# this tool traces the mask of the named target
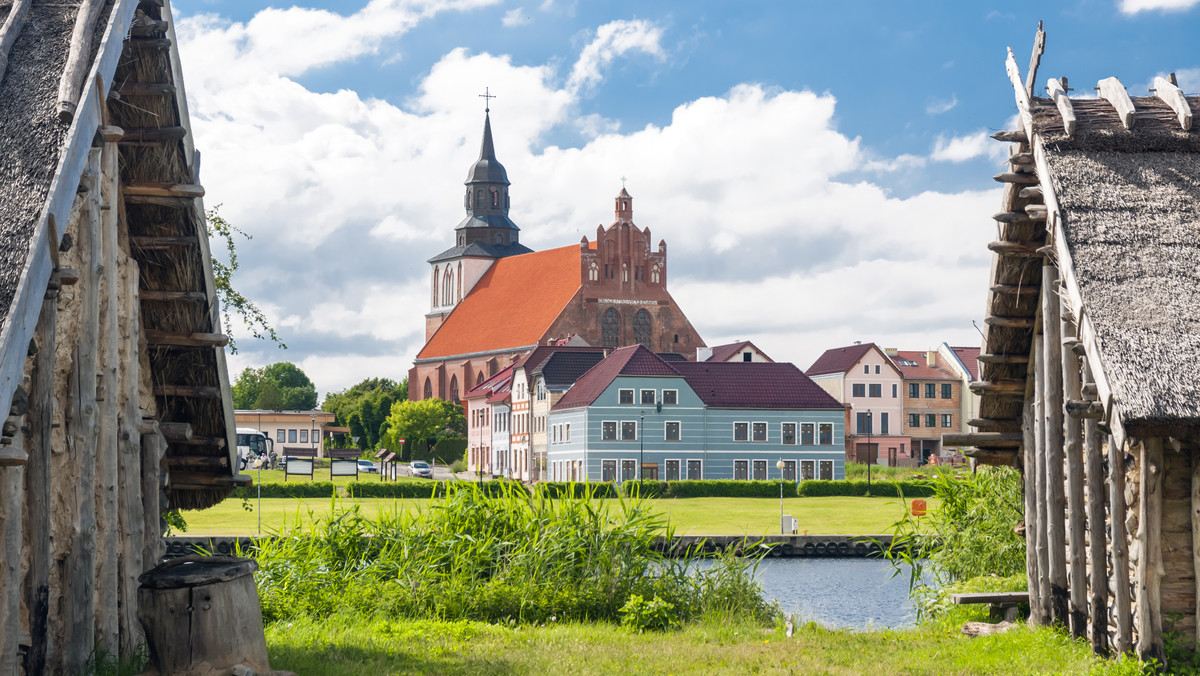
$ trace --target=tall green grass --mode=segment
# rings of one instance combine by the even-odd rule
[[[697,570],[691,555],[670,559],[656,551],[655,541],[673,530],[648,500],[638,498],[596,499],[572,491],[557,500],[515,489],[497,492],[466,483],[448,485],[445,496],[433,498],[421,509],[381,513],[376,519],[367,519],[356,506],[333,510],[329,516],[298,520],[294,530],[257,543],[258,583],[264,618],[269,621],[303,617],[317,618],[348,610],[374,616],[522,623],[562,621],[620,621],[620,610],[632,595],[669,602],[681,622],[713,612],[767,621],[777,610],[764,601],[754,575],[757,561],[728,556],[706,570]]]

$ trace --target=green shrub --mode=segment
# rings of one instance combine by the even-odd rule
[[[766,481],[708,480],[684,480],[665,482],[642,482],[649,493],[643,492],[642,497],[686,498],[703,497],[779,497],[781,485],[785,496],[792,497],[796,496],[796,486],[795,482],[774,480]],[[630,481],[623,484],[623,491],[628,495],[633,495],[633,491],[639,487],[639,482]]]
[[[271,483],[263,483],[259,485],[236,487],[230,497],[252,499],[258,497],[261,487],[261,497],[268,498],[327,498],[336,494],[335,484],[328,481],[295,481],[297,482]]]
[[[582,498],[618,498],[620,493],[615,483],[562,482],[541,482],[533,485],[532,490],[534,495],[550,499],[567,498],[577,499]]]
[[[805,480],[798,485],[798,494],[802,497],[818,497],[841,496],[854,497],[867,496],[868,484],[866,480]],[[935,495],[933,484],[927,480],[908,480],[904,481],[871,481],[870,494],[875,497],[931,497]]]
[[[668,629],[679,624],[678,618],[674,611],[675,605],[656,596],[648,602],[640,594],[631,594],[626,602],[620,609],[622,626],[638,633],[642,633],[648,630],[653,631],[659,631]]]
[[[450,466],[450,471],[456,474],[467,471],[467,465],[466,461],[462,459],[458,459],[453,462]]]
[[[399,479],[395,481],[361,481],[351,482],[346,485],[347,495],[351,497],[362,498],[424,498],[439,497],[445,494],[445,482],[422,479]]]

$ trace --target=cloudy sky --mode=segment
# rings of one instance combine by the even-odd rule
[[[1049,34],[1038,80],[1066,75],[1079,95],[1090,95],[1097,80],[1115,75],[1137,96],[1157,74],[1175,71],[1187,93],[1200,92],[1200,55],[1193,46],[1200,27],[1200,0],[1074,0],[1066,2],[857,2],[661,0],[348,0],[292,6],[245,0],[175,0],[175,9],[191,119],[202,155],[206,203],[254,238],[240,243],[238,289],[259,303],[290,348],[284,352],[250,339],[243,327],[231,327],[240,347],[230,370],[288,359],[302,366],[324,394],[373,376],[403,378],[421,344],[429,301],[427,258],[452,245],[466,171],[478,154],[485,87],[491,91],[495,145],[512,183],[512,214],[526,244],[538,250],[571,244],[613,220],[612,201],[624,176],[635,201],[635,221],[669,243],[671,292],[709,345],[749,338],[774,357],[807,368],[824,349],[862,340],[910,350],[939,344],[978,345],[994,224],[1003,146],[986,135],[1007,126],[1016,108],[1004,69],[1005,47],[1012,45],[1024,72],[1039,18]]]

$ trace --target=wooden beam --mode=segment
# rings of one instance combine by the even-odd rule
[[[177,468],[227,468],[229,463],[228,458],[223,455],[221,456],[168,456],[166,460],[168,467],[173,470]]]
[[[1034,384],[1033,396],[1027,398],[1026,420],[1031,439],[1027,438],[1026,443],[1033,442],[1033,464],[1025,467],[1034,475],[1036,502],[1035,506],[1036,516],[1035,545],[1038,595],[1038,605],[1036,612],[1038,624],[1049,625],[1053,620],[1048,545],[1048,491],[1047,487],[1044,402],[1045,392],[1043,336],[1035,332],[1031,347],[1031,356],[1035,359],[1031,365]]]
[[[194,197],[176,197],[133,195],[124,195],[124,202],[127,204],[141,204],[159,206],[181,209],[190,209],[195,207]]]
[[[1008,162],[1013,165],[1025,167],[1026,166],[1032,166],[1034,163],[1034,159],[1032,153],[1028,152],[1020,152],[1009,156]]]
[[[1082,383],[1081,390],[1081,394],[1085,397],[1091,398],[1098,396],[1098,386],[1093,382]]]
[[[25,604],[28,614],[28,630],[31,636],[48,636],[50,617],[49,593],[52,559],[50,516],[54,498],[51,479],[52,427],[56,404],[54,388],[56,355],[57,298],[45,298],[42,304],[34,340],[38,349],[33,358],[32,381],[27,419],[30,429],[28,438],[30,457],[24,471],[25,484],[29,571],[25,585]],[[47,673],[47,640],[33,641],[25,658],[26,674]]]
[[[1133,103],[1124,87],[1116,76],[1099,80],[1097,88],[1101,98],[1106,100],[1114,107],[1122,124],[1126,130],[1132,130],[1135,120],[1135,111]]]
[[[994,447],[1017,447],[1021,446],[1023,439],[1021,432],[976,432],[974,433],[947,433],[942,435],[942,441],[943,447],[960,447],[973,446],[985,448]]]
[[[160,429],[164,437],[170,442],[182,442],[187,441],[193,438],[193,430],[191,424],[187,422],[161,422]]]
[[[1030,361],[1027,354],[979,354],[978,361],[982,363],[1003,364],[1017,365],[1022,364],[1026,364]]]
[[[1162,549],[1161,533],[1163,486],[1163,439],[1154,437],[1147,440],[1141,444],[1141,458],[1139,464],[1140,489],[1137,539],[1139,546],[1137,564],[1136,590],[1137,626],[1138,634],[1137,651],[1144,662],[1154,659],[1161,663],[1164,659],[1161,607]]]
[[[134,183],[124,186],[123,193],[126,197],[135,196],[185,197],[190,198],[204,197],[205,193],[203,186],[190,184],[146,183]]]
[[[91,63],[91,53],[92,39],[99,16],[106,3],[102,0],[82,0],[77,13],[69,46],[67,61],[61,76],[58,94],[58,116],[61,123],[69,123],[73,120],[81,96],[84,80]]]
[[[134,36],[125,42],[125,49],[152,50],[167,50],[171,47],[172,41],[168,38],[141,38]]]
[[[1116,625],[1115,642],[1113,646],[1115,654],[1123,654],[1132,650],[1132,618],[1130,585],[1132,576],[1129,569],[1128,534],[1126,529],[1128,508],[1125,497],[1126,470],[1125,465],[1125,450],[1110,437],[1108,446],[1109,466],[1108,483],[1109,493],[1112,558],[1112,573],[1111,584],[1113,596],[1114,621]]]
[[[160,35],[166,32],[168,27],[168,22],[156,20],[147,15],[143,15],[134,21],[130,28],[129,34],[133,37],[155,36]]]
[[[1003,130],[991,134],[991,138],[1003,142],[1028,143],[1028,138],[1024,130]]]
[[[989,316],[984,319],[985,325],[1007,328],[1017,328],[1022,329],[1034,327],[1034,319],[1031,317],[1007,317]]]
[[[226,447],[226,441],[223,437],[215,436],[197,436],[193,435],[191,438],[184,440],[169,440],[168,443],[174,445],[212,447],[220,449]]]
[[[1026,381],[1013,379],[1014,380],[983,381],[972,382],[969,386],[970,391],[980,394],[1019,394],[1024,397],[1026,386]]]
[[[216,386],[182,385],[155,385],[154,390],[155,396],[171,396],[193,398],[207,398],[220,399],[222,396],[221,388]]]
[[[1107,557],[1105,515],[1105,494],[1102,446],[1096,420],[1084,420],[1084,457],[1087,493],[1088,560],[1089,564],[1088,604],[1089,636],[1094,653],[1101,656],[1108,655],[1108,604]],[[1082,359],[1084,381],[1090,379],[1090,370],[1086,360]]]
[[[1019,452],[1014,449],[998,449],[990,448],[986,449],[970,448],[963,451],[964,455],[975,460],[978,464],[996,466],[1012,467],[1016,465],[1016,461],[1019,456]]]
[[[1092,400],[1068,400],[1065,405],[1065,410],[1068,415],[1076,419],[1083,419],[1098,420],[1104,418],[1104,408],[1101,402]]]
[[[1007,256],[1025,258],[1038,258],[1042,256],[1038,251],[1038,247],[1025,243],[1020,242],[998,241],[994,241],[986,245],[988,249],[1000,255]]]
[[[1011,48],[1007,48],[1006,72],[1014,89],[1014,96],[1018,111],[1018,118],[1027,138],[1033,140],[1033,125],[1030,101],[1031,96],[1029,90],[1020,80],[1019,66],[1017,64]]]
[[[197,237],[191,236],[136,236],[130,238],[133,247],[144,250],[162,250],[183,247],[190,247],[198,245]]]
[[[187,130],[180,126],[167,126],[169,127],[131,128],[125,130],[125,135],[121,142],[123,145],[155,143],[180,140],[187,134]]]
[[[1052,78],[1047,81],[1047,88],[1050,98],[1054,100],[1063,121],[1064,130],[1067,136],[1071,136],[1075,130],[1076,124],[1076,118],[1074,113],[1072,104],[1065,89],[1065,84],[1058,79]]]
[[[1022,421],[1015,419],[976,418],[967,422],[968,426],[976,428],[982,431],[1005,432],[1022,432]]]
[[[228,336],[223,334],[207,333],[181,333],[146,329],[145,334],[148,345],[153,346],[217,347],[223,347],[229,344]]]
[[[1085,524],[1083,436],[1082,422],[1077,418],[1067,416],[1064,420],[1064,451],[1066,459],[1067,512],[1068,551],[1067,555],[1069,590],[1069,630],[1074,637],[1084,639],[1087,634],[1087,586],[1085,536]],[[1060,342],[1062,378],[1064,398],[1071,399],[1081,396],[1081,378],[1079,358],[1068,351],[1062,351]],[[1068,335],[1075,327],[1064,319],[1060,323],[1062,335]]]
[[[0,28],[0,81],[2,81],[7,67],[8,57],[14,44],[23,27],[26,14],[33,0],[15,0],[10,6],[8,13],[3,24]]]
[[[251,476],[247,474],[230,475],[226,474],[213,474],[197,472],[171,471],[170,476],[171,486],[176,489],[207,489],[217,487],[226,487],[251,484],[253,480]]]
[[[1038,175],[1032,173],[1018,172],[1002,172],[993,177],[996,182],[1009,183],[1021,185],[1031,185],[1039,183]]]
[[[151,290],[141,290],[138,297],[142,301],[152,301],[175,302],[179,301],[194,302],[208,302],[208,297],[204,292],[196,291],[173,291]]]
[[[1037,204],[1031,204],[1025,207],[1025,212],[1031,220],[1038,221],[1046,221],[1048,218],[1048,210],[1045,205]]]
[[[175,84],[169,83],[146,82],[126,82],[119,85],[116,90],[121,96],[173,96],[176,92]]]
[[[1028,214],[1023,211],[1007,211],[1005,212],[999,212],[993,215],[992,219],[998,222],[1005,223],[1011,223],[1026,222],[1032,220]]]
[[[1040,293],[1040,287],[1031,284],[1025,285],[1001,284],[995,284],[990,287],[990,291],[997,294],[1020,295],[1035,295]]]
[[[1018,196],[1024,199],[1029,199],[1040,200],[1043,196],[1043,188],[1039,185],[1034,186],[1029,186],[1020,189]]]
[[[1066,555],[1066,505],[1064,464],[1063,390],[1061,328],[1057,268],[1053,265],[1044,265],[1042,271],[1042,346],[1044,358],[1041,364],[1045,384],[1044,395],[1039,399],[1043,404],[1046,470],[1046,489],[1049,575],[1050,583],[1052,620],[1065,626],[1069,623],[1068,581]]]
[[[1046,34],[1043,28],[1042,21],[1039,20],[1038,29],[1036,33],[1029,68],[1027,74],[1025,85],[1025,90],[1027,97],[1032,98],[1041,56],[1044,52]]]
[[[1171,107],[1176,114],[1182,129],[1186,131],[1191,131],[1193,116],[1191,108],[1181,89],[1167,79],[1157,75],[1154,80],[1153,90],[1158,98]]]

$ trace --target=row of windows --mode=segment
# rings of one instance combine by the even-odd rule
[[[691,460],[669,459],[661,463],[646,462],[642,466],[642,479],[676,481],[683,479],[700,481],[703,477],[703,463],[700,459]],[[605,482],[637,480],[637,461],[630,459],[601,459],[601,480]],[[733,479],[738,480],[768,480],[775,463],[762,459],[733,460]],[[799,464],[801,480],[811,480],[818,477],[823,480],[832,480],[834,467],[833,460],[801,460]],[[578,461],[557,461],[552,463],[552,479],[561,481],[583,477]],[[796,460],[786,460],[781,472],[783,480],[796,481],[797,464]]]
[[[309,443],[309,429],[277,429],[276,443]],[[312,430],[312,439],[314,443],[318,440],[318,434],[316,430]]]
[[[878,383],[865,384],[861,383],[852,384],[852,397],[861,397],[882,398],[882,384]],[[897,384],[892,384],[892,397],[895,398],[898,396],[898,388]]]
[[[924,390],[925,392],[924,397],[928,399],[937,398],[937,383],[924,383]],[[953,388],[951,383],[942,383],[940,390],[942,399],[951,399],[953,396]],[[909,383],[909,398],[921,398],[921,383]]]
[[[858,412],[856,418],[856,427],[857,433],[861,435],[875,433],[873,429],[873,412]],[[886,412],[880,412],[879,416],[880,420],[880,429],[879,434],[885,435],[889,434],[889,414]]]
[[[551,426],[551,443],[567,443],[571,441],[571,423],[561,423]]]
[[[656,390],[652,389],[641,389],[639,395],[640,404],[650,406],[656,405]],[[664,405],[674,405],[678,403],[678,391],[665,389],[661,391],[661,403]],[[619,403],[623,405],[631,405],[635,403],[634,394],[634,389],[619,389]]]
[[[620,316],[615,308],[608,307],[601,317],[601,347],[616,348],[620,344],[621,324]],[[633,318],[633,337],[635,343],[639,343],[647,347],[651,347],[652,321],[648,312],[644,309],[638,309]]]
[[[833,423],[804,423],[799,425],[800,429],[799,439],[802,445],[833,445]],[[618,440],[625,441],[636,441],[638,437],[638,421],[603,421],[601,427],[601,441],[614,441]],[[768,422],[733,422],[732,441],[739,441],[770,442]],[[779,442],[785,445],[795,445],[797,441],[797,423],[780,423]],[[679,441],[681,437],[681,423],[677,421],[665,421],[664,426],[664,441]]]
[[[924,426],[928,428],[937,427],[937,421],[938,414],[924,414]],[[922,414],[909,414],[909,426],[913,428],[917,428],[921,427],[921,422]],[[941,428],[952,428],[952,414],[941,414]]]

